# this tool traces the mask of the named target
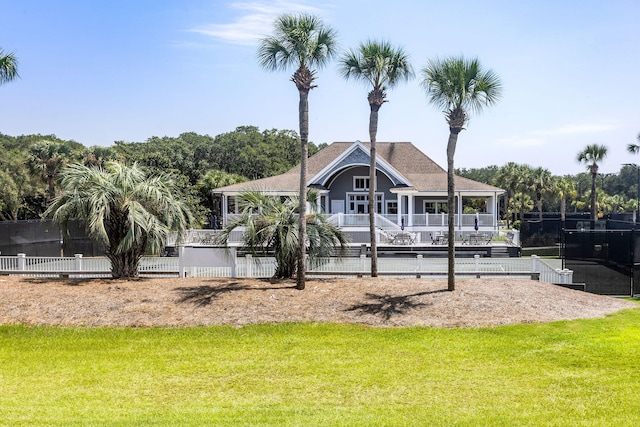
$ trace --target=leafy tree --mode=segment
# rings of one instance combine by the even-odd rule
[[[309,91],[318,86],[314,84],[316,71],[308,67],[322,67],[335,55],[337,48],[337,33],[329,27],[325,26],[318,17],[306,14],[295,15],[285,14],[277,18],[274,25],[274,34],[259,41],[258,56],[260,64],[264,69],[272,71],[281,70],[287,70],[293,66],[297,67],[291,79],[298,89],[299,95],[299,128],[301,147],[300,157],[301,161],[299,200],[299,248],[297,272],[297,289],[305,289],[305,265],[304,260],[306,236],[306,205],[305,201],[306,191],[306,172],[307,168],[309,124],[308,113],[308,99]]]
[[[104,167],[90,167],[79,164],[73,164],[64,169],[61,174],[61,182],[62,192],[47,209],[46,214],[64,229],[68,229],[68,223],[72,220],[83,221],[89,235],[106,247],[106,256],[111,262],[112,277],[117,278],[132,278],[138,276],[138,267],[140,259],[145,252],[158,253],[163,249],[169,231],[177,231],[179,235],[183,234],[192,221],[192,214],[177,189],[175,180],[167,174],[148,174],[138,165],[127,166],[114,162],[107,162]]]
[[[604,160],[607,154],[607,147],[603,145],[593,144],[587,146],[577,154],[577,161],[586,165],[588,170],[591,174],[592,179],[590,197],[591,195],[591,221],[595,222],[597,218],[596,195],[596,180],[599,168],[598,163]]]
[[[481,112],[484,107],[493,105],[500,98],[501,84],[497,75],[492,70],[484,71],[477,59],[468,60],[462,57],[452,57],[444,60],[432,60],[422,69],[423,85],[430,102],[444,110],[450,133],[447,145],[447,182],[448,206],[455,206],[454,157],[458,135],[464,128],[470,111]],[[455,270],[454,209],[450,209],[448,215],[448,232],[450,237],[448,243],[448,289],[452,292],[455,288]]]
[[[350,50],[343,54],[340,60],[340,72],[345,79],[354,79],[364,82],[372,87],[367,97],[370,108],[369,126],[370,148],[369,188],[368,202],[371,255],[371,277],[378,277],[375,215],[376,165],[376,145],[379,109],[387,100],[387,90],[402,82],[407,81],[413,77],[413,68],[409,60],[409,56],[402,48],[394,48],[388,41],[375,41],[369,40],[361,44],[357,50]]]
[[[232,174],[219,170],[211,170],[205,174],[205,176],[199,180],[195,187],[201,199],[203,204],[208,204],[207,201],[211,200],[211,212],[217,215],[221,213],[221,206],[215,206],[214,200],[212,198],[212,190],[221,187],[247,181],[247,178],[237,174]]]
[[[244,228],[243,241],[243,249],[254,255],[265,254],[272,250],[276,260],[276,267],[274,278],[291,278],[295,276],[299,267],[299,243],[298,210],[299,202],[296,197],[284,200],[279,197],[272,197],[260,192],[252,191],[241,194],[239,199],[240,215],[224,227],[219,239],[220,243],[226,244],[232,231],[240,227]],[[306,217],[309,261],[313,264],[319,262],[321,258],[328,257],[334,249],[338,248],[343,254],[347,248],[346,236],[339,228],[328,222],[325,216],[318,212],[316,200],[319,195],[314,191],[308,191],[307,200],[311,207]]]
[[[487,167],[475,168],[457,168],[455,174],[479,182],[491,185],[497,185],[498,179],[498,175],[501,169],[496,165],[485,166]]]
[[[0,49],[0,85],[11,81],[18,77],[19,77],[18,70],[18,61],[14,53],[5,53],[1,47]]]
[[[28,159],[26,152],[15,149],[3,151],[3,156],[0,157],[0,220],[11,220],[39,218],[45,209],[44,202],[44,189],[41,188],[39,177],[32,174],[27,166]]]

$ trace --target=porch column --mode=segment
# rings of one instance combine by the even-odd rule
[[[458,192],[457,197],[457,210],[458,214],[456,218],[458,223],[458,228],[462,230],[462,224],[463,206],[461,193]]]
[[[225,194],[223,194],[222,199],[222,213],[221,211],[222,217],[222,221],[225,226],[227,223],[228,203],[227,197],[229,197]]]
[[[404,211],[404,198],[406,197],[401,194],[399,192],[397,195],[398,204],[397,215],[397,224],[400,228],[401,224],[401,221],[402,215]]]
[[[415,195],[412,194],[408,195],[408,220],[406,225],[410,227],[413,226],[413,213],[414,209],[413,208],[414,200],[414,196]]]
[[[489,213],[492,213],[492,224],[491,224],[494,228],[497,227],[498,222],[499,208],[497,205],[497,201],[496,194],[495,192],[489,199],[487,207]]]

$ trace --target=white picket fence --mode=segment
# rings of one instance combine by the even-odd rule
[[[78,255],[71,257],[28,257],[23,253],[16,256],[0,256],[0,274],[9,275],[27,275],[45,277],[56,277],[63,276],[75,278],[110,277],[110,261],[104,257],[85,257]],[[542,281],[557,284],[572,284],[572,271],[555,268],[545,260],[534,255],[530,258],[456,258],[456,275],[473,276],[513,276],[530,277],[534,275]],[[446,258],[425,258],[421,255],[398,258],[378,258],[378,270],[381,275],[402,277],[413,276],[436,278],[446,278],[448,262]],[[370,259],[363,255],[358,258],[326,258],[308,265],[307,272],[308,277],[329,276],[367,276],[370,272]],[[275,259],[271,257],[254,257],[248,256],[236,258],[235,277],[256,278],[271,278],[275,270]],[[142,257],[138,271],[141,277],[175,277],[179,275],[180,261],[178,257]],[[186,277],[232,277],[232,267],[209,267],[203,265],[187,267],[185,273]]]

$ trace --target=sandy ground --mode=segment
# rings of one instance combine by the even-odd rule
[[[181,279],[140,279],[132,281],[105,279],[49,279],[2,276],[0,280],[0,324],[54,325],[69,326],[177,327],[201,325],[243,325],[261,323],[296,322],[327,322],[364,324],[378,327],[423,326],[450,327],[470,327],[602,317],[618,310],[640,307],[637,303],[568,289],[535,281],[511,279],[461,279],[456,282],[456,290],[450,293],[444,280],[375,278],[309,280],[305,291],[296,290],[293,282],[246,279],[187,278]]]

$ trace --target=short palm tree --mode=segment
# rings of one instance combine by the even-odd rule
[[[469,112],[480,112],[487,106],[491,106],[499,99],[501,91],[501,84],[498,76],[491,70],[483,70],[478,60],[474,59],[469,60],[462,57],[452,57],[444,60],[432,60],[422,70],[423,79],[422,83],[428,98],[431,103],[444,110],[446,120],[449,126],[450,133],[447,145],[447,187],[449,212],[448,213],[448,231],[450,237],[448,241],[448,290],[455,290],[455,275],[454,208],[455,204],[454,157],[458,136],[467,122]]]
[[[304,219],[306,215],[306,171],[307,167],[309,126],[308,111],[308,99],[309,91],[315,87],[316,71],[309,68],[325,66],[336,53],[337,49],[337,33],[329,27],[325,26],[318,17],[306,14],[295,15],[285,14],[277,18],[274,25],[274,34],[261,40],[258,49],[258,57],[261,67],[271,71],[287,70],[293,66],[297,68],[291,79],[298,89],[299,95],[299,125],[301,145],[301,160],[299,194],[298,247],[297,289],[305,289],[305,270],[304,255],[306,251],[306,223]]]
[[[5,53],[0,47],[0,85],[11,81],[18,77],[19,77],[18,70],[18,61],[14,53]]]
[[[566,213],[567,199],[575,199],[577,196],[577,192],[573,181],[568,177],[564,177],[560,178],[556,178],[555,181],[554,190],[557,195],[560,199],[561,222],[563,229],[566,219]]]
[[[106,249],[105,254],[111,263],[112,277],[117,278],[132,278],[138,276],[138,267],[140,259],[145,252],[158,253],[163,249],[169,232],[176,230],[181,237],[193,221],[191,211],[179,194],[175,180],[167,174],[149,175],[137,165],[127,166],[114,162],[107,162],[104,167],[91,167],[80,164],[72,164],[61,171],[61,195],[56,197],[45,213],[65,229],[70,221],[77,220],[83,222],[90,237],[104,245]]]
[[[599,163],[603,161],[607,154],[607,147],[603,145],[593,144],[584,147],[586,148],[577,154],[577,161],[586,165],[587,169],[591,174],[592,181],[591,184],[591,212],[592,230],[594,227],[597,219],[596,192],[596,183],[599,167]]]
[[[56,141],[42,140],[35,143],[29,147],[30,163],[32,168],[36,170],[40,170],[47,182],[49,199],[52,200],[55,196],[55,182],[59,172],[70,159],[72,151],[67,145]]]
[[[297,198],[293,198],[282,200],[278,197],[273,197],[257,191],[250,191],[240,195],[239,202],[241,214],[224,227],[218,238],[218,243],[226,244],[231,233],[240,227],[243,231],[243,249],[255,256],[272,252],[276,260],[276,269],[273,277],[280,279],[293,277],[297,274],[298,262],[298,216],[297,209],[299,205]],[[306,216],[309,251],[309,261],[313,264],[330,255],[335,248],[339,249],[341,254],[345,253],[347,246],[346,235],[337,227],[327,221],[325,217],[316,210],[318,194],[309,190],[307,200],[310,204],[311,208]]]
[[[394,48],[388,41],[369,41],[360,44],[358,50],[350,50],[342,55],[340,59],[340,73],[346,79],[361,80],[372,87],[367,97],[370,108],[369,126],[370,148],[369,193],[368,197],[371,253],[371,277],[378,277],[375,217],[376,161],[376,145],[379,109],[387,101],[386,91],[401,82],[407,81],[414,76],[413,68],[409,60],[409,56],[402,48]]]

